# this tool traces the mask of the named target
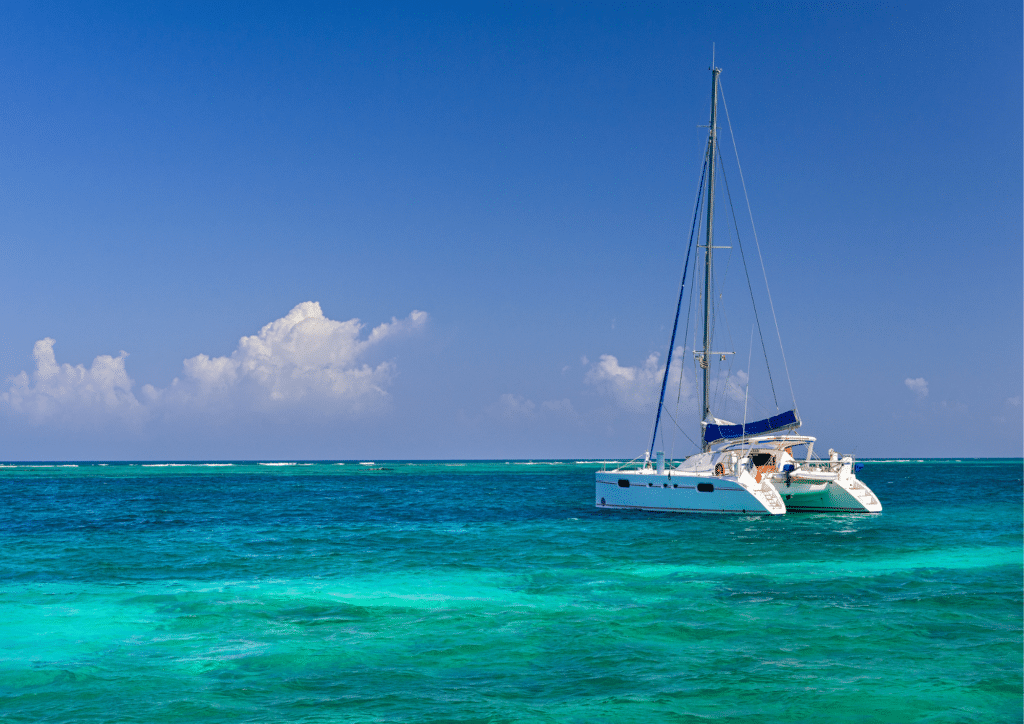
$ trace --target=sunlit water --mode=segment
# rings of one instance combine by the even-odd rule
[[[1022,461],[869,462],[861,474],[886,506],[881,515],[700,516],[595,510],[593,465],[456,462],[292,465],[152,466],[0,467],[0,721],[115,721],[810,722],[987,722],[1022,721]]]

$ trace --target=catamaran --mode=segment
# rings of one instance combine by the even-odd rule
[[[864,464],[830,449],[826,460],[814,456],[815,437],[794,434],[802,424],[794,401],[793,408],[750,423],[746,422],[746,403],[742,425],[713,416],[711,408],[712,361],[716,356],[723,360],[734,352],[714,352],[713,252],[718,247],[713,243],[716,166],[719,160],[717,116],[721,69],[712,66],[712,97],[708,140],[688,249],[650,446],[645,454],[627,465],[596,473],[595,504],[599,508],[701,513],[748,513],[777,515],[795,511],[818,512],[880,512],[883,507],[875,495],[856,475]],[[692,351],[702,376],[702,413],[700,421],[700,451],[679,462],[666,461],[663,449],[650,456],[657,444],[678,327],[695,234],[704,254],[702,349]],[[700,244],[697,226],[702,204],[706,206],[705,244]],[[800,460],[794,453],[795,447],[806,451]]]

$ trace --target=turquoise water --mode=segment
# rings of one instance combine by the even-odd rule
[[[1009,722],[1022,720],[1022,464],[1020,460],[868,462],[861,475],[886,506],[881,515],[704,516],[594,510],[592,464],[428,463],[336,464],[149,467],[125,464],[0,468],[0,720],[53,722],[133,721],[776,722]]]

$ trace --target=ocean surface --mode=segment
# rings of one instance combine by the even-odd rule
[[[598,510],[593,507],[595,463],[559,462],[408,462],[280,464],[10,464],[0,467],[0,721],[53,722],[819,722],[1018,722],[1022,720],[1022,535],[1022,461],[1018,460],[869,461],[861,474],[886,507],[879,515],[705,516]]]

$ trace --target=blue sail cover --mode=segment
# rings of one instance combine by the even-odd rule
[[[800,427],[800,421],[794,409],[765,419],[747,423],[744,431],[744,425],[737,425],[707,424],[704,430],[704,441],[708,444],[745,437],[763,435],[775,431]]]

